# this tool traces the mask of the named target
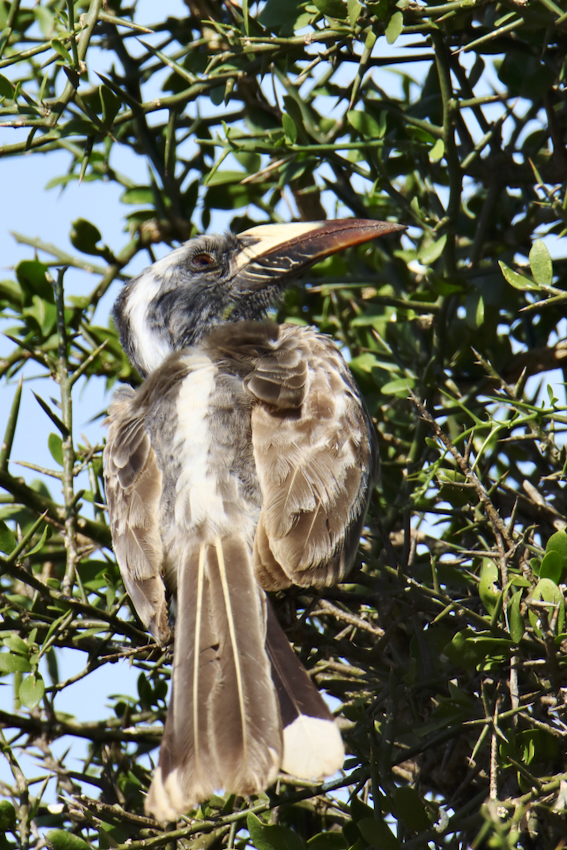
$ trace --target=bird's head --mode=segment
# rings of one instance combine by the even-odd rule
[[[114,315],[122,344],[130,360],[143,377],[157,368],[170,353],[195,344],[213,328],[224,322],[261,318],[269,307],[275,303],[287,285],[309,266],[337,251],[404,228],[397,224],[367,220],[336,220],[338,221],[260,225],[237,235],[232,234],[200,236],[190,240],[148,268],[125,285],[115,304]]]

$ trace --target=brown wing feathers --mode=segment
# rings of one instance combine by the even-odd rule
[[[295,349],[297,364],[307,365],[297,411],[285,409],[273,402],[255,405],[252,414],[252,440],[263,499],[262,510],[255,541],[255,566],[259,582],[268,590],[283,588],[292,583],[302,586],[329,585],[342,579],[352,564],[365,517],[370,488],[376,469],[374,429],[357,389],[343,360],[333,343],[312,329],[281,326],[282,346],[288,360],[291,346]],[[273,344],[271,374],[276,375],[279,362],[280,346]],[[246,381],[251,393],[257,386],[254,373]],[[261,357],[262,373],[268,370],[269,355]],[[288,370],[281,365],[282,374]]]
[[[161,576],[162,546],[157,519],[162,483],[162,478],[148,434],[144,427],[144,418],[136,408],[137,393],[130,389],[122,389],[115,397],[109,411],[109,432],[104,458],[106,491],[114,549],[125,586],[140,617],[157,642],[163,645],[169,640],[169,632],[164,584]]]

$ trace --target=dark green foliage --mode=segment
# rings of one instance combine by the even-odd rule
[[[9,410],[0,460],[1,641],[2,747],[14,779],[0,803],[0,850],[41,845],[57,848],[171,846],[255,845],[258,850],[337,850],[377,848],[560,848],[566,833],[567,763],[565,582],[567,578],[565,402],[558,373],[566,364],[565,342],[567,182],[567,16],[554,0],[431,3],[271,0],[265,4],[188,0],[186,16],[162,18],[156,2],[153,35],[139,25],[135,4],[94,0],[0,1],[0,122],[30,131],[0,148],[0,166],[9,169],[11,157],[67,150],[69,168],[49,185],[60,188],[79,180],[121,187],[125,235],[120,252],[109,249],[116,237],[91,223],[89,209],[68,226],[73,254],[43,242],[41,233],[16,236],[30,251],[0,282],[0,307],[13,347],[0,364],[5,380],[42,372],[35,433],[52,454],[54,487],[18,478],[8,463],[20,408],[20,390]],[[215,223],[219,215],[237,232],[259,221],[353,216],[396,220],[409,225],[408,235],[331,257],[311,271],[306,287],[287,292],[278,318],[315,324],[347,350],[380,434],[382,478],[373,502],[359,560],[349,582],[322,595],[295,590],[275,599],[282,621],[317,683],[340,702],[349,776],[320,787],[286,780],[251,802],[215,796],[173,836],[143,814],[143,799],[165,712],[171,656],[154,648],[129,608],[112,553],[104,508],[101,451],[73,433],[72,401],[80,405],[76,381],[137,382],[112,329],[95,309],[138,254],[151,263],[154,243],[176,244]],[[84,675],[125,657],[139,670],[137,695],[115,696],[107,717],[94,724],[60,713],[60,651],[63,646],[84,651]],[[67,754],[56,760],[51,747],[61,739],[90,743],[82,771]],[[114,168],[120,150],[146,162],[147,176],[134,178]],[[78,270],[91,276],[90,292],[64,299],[63,286]],[[60,806],[46,805],[46,778],[59,796]],[[78,491],[76,472],[87,470],[89,485]],[[19,768],[25,751],[33,756],[33,772]]]

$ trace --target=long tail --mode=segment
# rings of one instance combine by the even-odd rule
[[[320,779],[332,775],[341,768],[344,760],[344,749],[340,733],[332,714],[301,663],[293,651],[278,621],[271,605],[267,599],[268,614],[266,647],[272,667],[272,676],[277,692],[283,728],[284,749],[281,767],[285,772],[304,779]]]
[[[231,537],[205,544],[188,556],[178,574],[177,605],[172,691],[158,766],[146,801],[146,810],[160,820],[172,820],[194,808],[214,792],[223,789],[241,795],[257,793],[275,781],[282,758],[282,726],[266,648],[267,599],[255,581],[249,549],[242,538]]]

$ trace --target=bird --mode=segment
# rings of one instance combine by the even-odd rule
[[[303,271],[332,253],[405,228],[397,223],[348,219],[328,221],[257,225],[239,234],[201,235],[188,240],[124,285],[114,305],[114,320],[123,349],[143,380],[137,389],[127,386],[117,390],[109,407],[104,463],[105,488],[114,550],[126,590],[141,621],[160,647],[171,641],[170,606],[174,612],[172,686],[158,762],[145,802],[146,812],[161,821],[174,822],[220,790],[247,797],[272,786],[280,771],[305,779],[324,779],[343,767],[344,747],[335,719],[283,633],[267,593],[291,587],[326,587],[344,579],[355,558],[377,472],[376,430],[348,366],[334,341],[311,326],[275,323],[267,313]]]

